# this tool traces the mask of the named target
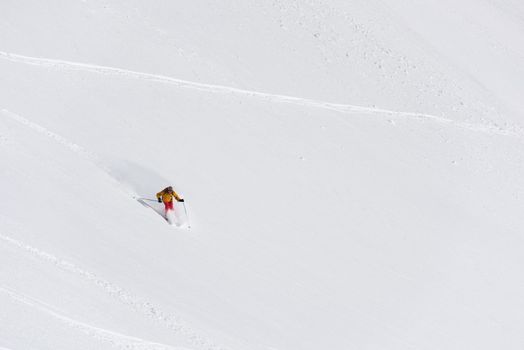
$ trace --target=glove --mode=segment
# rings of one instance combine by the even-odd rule
[[[161,198],[158,198],[158,202],[161,203],[162,202]]]
[[[179,199],[178,202],[185,202],[185,200],[183,199]]]

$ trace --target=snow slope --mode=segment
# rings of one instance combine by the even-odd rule
[[[231,1],[226,5],[201,1],[183,4],[137,1],[85,1],[73,2],[3,1],[0,9],[0,349],[409,349],[522,349],[523,269],[524,187],[522,107],[522,5],[514,1],[466,1],[459,4],[426,0],[417,2],[344,1]],[[192,230],[175,229],[136,198],[150,198],[169,183],[187,199]]]

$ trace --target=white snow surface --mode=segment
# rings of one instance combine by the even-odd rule
[[[357,0],[191,1],[97,0],[69,1],[5,0],[0,2],[0,349],[87,349],[268,350],[307,349],[522,349],[524,345],[524,106],[524,4],[517,0],[405,1]],[[156,193],[169,184],[186,199],[189,219],[179,202],[170,226],[154,201]]]

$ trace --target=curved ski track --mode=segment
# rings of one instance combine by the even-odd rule
[[[72,263],[59,258],[52,254],[0,233],[0,241],[10,245],[30,254],[35,257],[44,262],[49,263],[62,270],[75,275],[101,288],[109,295],[138,313],[158,322],[168,329],[183,336],[192,344],[200,349],[211,350],[225,350],[227,349],[216,344],[198,333],[185,323],[178,318],[165,312],[159,307],[150,302],[137,297],[115,284],[105,280],[99,277],[95,274],[79,267]],[[10,297],[29,305],[36,306],[41,310],[67,323],[73,327],[87,332],[96,328],[95,336],[102,339],[107,339],[108,335],[114,338],[116,333],[91,326],[68,318],[36,303],[23,296],[19,296],[15,293],[11,292],[0,286],[0,292],[7,293]],[[138,338],[124,336],[129,341],[130,339],[139,345],[144,345],[145,341]],[[162,344],[154,343],[157,347],[152,349],[161,349]],[[134,348],[139,349],[146,349],[147,347]],[[119,333],[118,337],[123,337]]]
[[[386,109],[334,103],[318,100],[262,92],[212,84],[208,84],[180,79],[167,76],[147,73],[119,68],[92,64],[75,62],[57,59],[34,57],[0,51],[0,58],[8,61],[50,68],[59,70],[80,71],[90,72],[99,74],[120,76],[129,78],[174,85],[181,88],[198,90],[215,93],[243,95],[271,102],[284,103],[331,110],[343,113],[355,113],[380,114],[422,121],[427,120],[464,129],[492,134],[522,136],[522,132],[515,127],[504,129],[496,125],[476,124],[453,120],[429,114],[397,111]]]
[[[51,317],[58,320],[71,328],[76,330],[101,342],[109,343],[112,346],[120,349],[139,350],[187,350],[187,348],[176,347],[149,341],[139,338],[126,335],[116,332],[94,326],[85,323],[71,318],[60,313],[45,303],[36,299],[14,291],[10,288],[0,286],[0,292],[18,303],[26,305],[46,314]]]

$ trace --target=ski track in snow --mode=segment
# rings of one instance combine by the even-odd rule
[[[110,169],[102,161],[98,155],[85,149],[81,146],[50,130],[38,124],[33,122],[26,118],[10,111],[6,109],[1,109],[0,114],[10,119],[19,123],[24,126],[49,138],[73,152],[79,156],[89,161],[107,174],[115,186],[131,197],[135,198],[137,195],[124,186],[115,177]]]
[[[0,114],[25,126],[49,138],[67,148],[79,156],[89,161],[107,174],[112,182],[125,193],[141,203],[143,205],[153,209],[153,210],[163,217],[163,213],[158,211],[146,203],[140,200],[137,194],[131,191],[120,183],[113,174],[109,167],[105,166],[98,155],[85,149],[81,146],[52,131],[17,114],[5,109],[1,109]],[[188,214],[186,212],[186,220],[189,222]],[[191,225],[188,225],[187,229],[191,229]]]
[[[31,129],[52,139],[67,148],[85,158],[95,163],[100,166],[100,162],[97,156],[75,143],[68,140],[62,136],[55,133],[42,126],[31,121],[15,113],[9,111],[3,108],[0,112],[5,116]]]
[[[93,72],[99,74],[119,76],[136,79],[173,85],[181,88],[192,89],[214,93],[243,95],[273,102],[293,104],[297,105],[331,110],[343,113],[354,113],[381,114],[396,117],[402,117],[420,121],[427,120],[464,129],[492,134],[505,135],[523,136],[523,132],[515,127],[505,129],[495,125],[469,123],[423,113],[395,111],[379,108],[333,103],[317,100],[255,91],[219,85],[196,82],[160,75],[113,67],[62,60],[27,56],[0,51],[0,58],[14,62],[62,70]]]
[[[101,288],[112,297],[141,314],[160,323],[168,329],[182,336],[186,339],[193,345],[201,349],[210,350],[226,350],[226,348],[218,345],[196,332],[183,321],[176,317],[165,312],[157,306],[150,302],[139,298],[130,293],[117,285],[100,278],[92,272],[83,269],[70,262],[61,259],[51,254],[0,233],[0,241],[1,241],[28,253],[41,260],[52,264],[58,268],[73,274]],[[85,330],[90,326],[84,324],[82,328],[75,324],[72,325],[76,327]],[[107,336],[107,334],[101,332],[101,335]],[[64,317],[57,314],[52,316],[56,316]]]
[[[16,292],[9,288],[0,286],[0,292],[6,295],[10,298],[22,304],[29,306],[42,312],[60,321],[70,327],[101,342],[109,343],[113,347],[120,349],[139,350],[187,350],[187,348],[175,347],[145,340],[140,338],[129,336],[116,332],[90,325],[80,321],[73,319],[53,310],[53,308],[45,303],[34,298]]]

